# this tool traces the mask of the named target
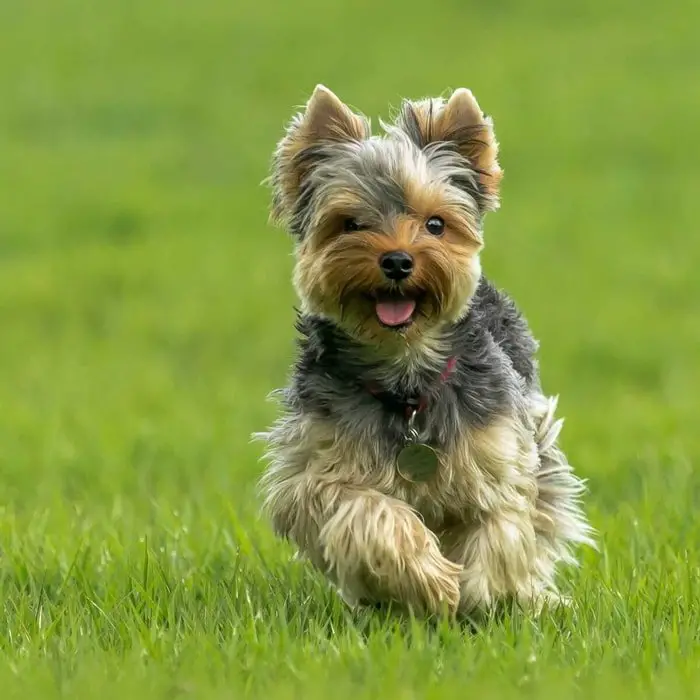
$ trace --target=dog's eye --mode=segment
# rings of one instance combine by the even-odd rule
[[[354,218],[348,217],[343,220],[343,232],[353,232],[361,230],[361,226],[358,221]]]
[[[426,220],[425,226],[426,230],[431,234],[436,236],[440,236],[444,232],[444,228],[445,224],[443,219],[437,216],[433,216]]]

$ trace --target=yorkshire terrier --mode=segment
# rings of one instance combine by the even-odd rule
[[[284,225],[295,239],[294,283],[301,303],[298,317],[299,349],[290,384],[279,392],[284,413],[266,434],[268,467],[260,481],[266,510],[278,535],[288,539],[333,582],[349,605],[395,602],[420,614],[471,613],[510,601],[540,611],[544,602],[561,601],[554,578],[558,563],[575,563],[574,546],[592,542],[592,531],[579,505],[584,488],[557,443],[562,420],[555,420],[556,399],[542,394],[535,354],[538,346],[516,305],[481,274],[484,214],[498,208],[501,176],[493,127],[468,89],[458,89],[447,99],[405,100],[392,124],[381,123],[383,136],[372,136],[368,119],[350,109],[328,89],[318,85],[302,113],[294,116],[274,154],[271,178],[273,220]]]

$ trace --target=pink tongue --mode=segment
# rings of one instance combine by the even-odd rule
[[[414,300],[401,300],[395,301],[378,301],[376,304],[376,312],[379,319],[385,326],[396,326],[404,324],[410,320],[416,305]]]

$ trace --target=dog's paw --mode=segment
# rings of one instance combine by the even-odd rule
[[[410,593],[407,602],[414,607],[430,614],[440,614],[445,612],[452,614],[456,613],[460,600],[460,579],[463,567],[450,561],[443,556],[437,547],[430,546],[407,566],[407,578],[412,584]]]
[[[380,597],[392,600],[420,615],[429,615],[454,614],[459,608],[462,567],[445,558],[430,534],[421,532],[422,536],[408,542],[404,541],[403,545],[398,551],[394,546],[384,550],[383,567],[373,567],[373,572],[376,576],[377,592]]]
[[[520,600],[521,606],[531,614],[535,616],[539,616],[546,612],[551,612],[568,608],[572,606],[572,598],[564,596],[554,591],[544,591],[535,596],[527,596]]]
[[[365,605],[376,603],[393,603],[422,615],[454,614],[459,606],[462,567],[445,558],[432,538],[428,535],[408,541],[404,539],[400,547],[396,547],[396,540],[375,541],[370,552],[364,552],[367,557],[364,564],[342,572],[339,586],[343,599],[352,607],[358,604]]]
[[[323,557],[327,565],[327,570],[342,592],[345,600],[352,603],[362,600],[397,603],[411,608],[418,613],[437,614],[444,611],[454,612],[459,604],[462,567],[442,555],[436,535],[430,531],[412,509],[404,503],[374,495],[362,499],[356,498],[346,506],[339,508],[320,533]]]

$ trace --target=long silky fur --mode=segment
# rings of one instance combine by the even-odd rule
[[[484,610],[512,599],[538,610],[545,601],[558,600],[557,571],[559,564],[575,564],[577,545],[595,545],[580,503],[586,485],[574,473],[558,443],[562,422],[555,417],[556,400],[542,392],[536,358],[537,344],[517,306],[482,275],[479,261],[484,213],[497,207],[501,174],[491,120],[484,116],[469,91],[457,90],[450,99],[404,103],[395,123],[384,126],[384,138],[370,137],[368,121],[354,114],[325,88],[318,88],[303,114],[296,116],[277,150],[273,166],[274,215],[286,222],[296,241],[295,284],[302,303],[297,323],[300,343],[289,384],[277,392],[282,414],[269,430],[257,436],[266,442],[266,469],[260,481],[264,507],[277,534],[288,539],[335,584],[349,604],[392,600],[424,613]],[[361,293],[383,283],[376,257],[393,246],[403,246],[417,258],[416,284],[424,284],[429,296],[411,327],[401,333],[381,328]],[[397,471],[397,455],[406,442],[406,414],[367,388],[378,385],[391,396],[423,396],[427,408],[416,417],[420,439],[435,448],[440,462],[434,478],[424,483],[407,482]],[[419,227],[435,208],[446,211],[454,230],[444,241],[426,238]],[[343,211],[366,222],[368,230],[342,240],[334,229]],[[450,358],[454,358],[454,371],[441,376]]]

